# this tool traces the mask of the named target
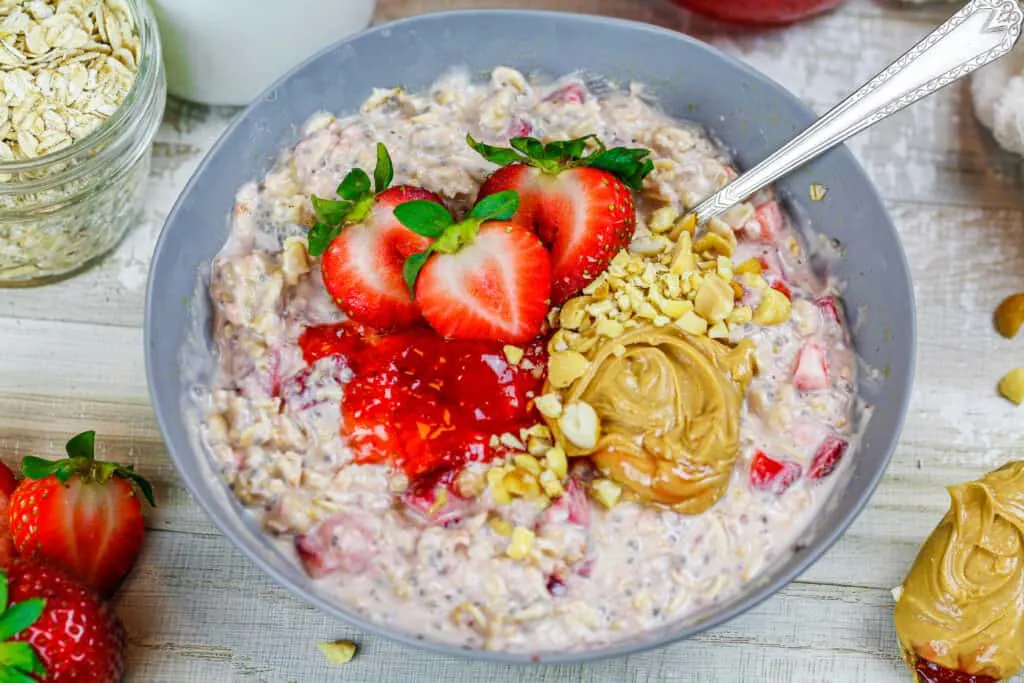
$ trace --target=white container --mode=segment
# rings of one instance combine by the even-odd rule
[[[329,44],[366,28],[372,19],[377,0],[183,0],[150,0],[157,18],[163,49],[169,93],[182,98],[211,105],[245,105],[289,69]]]

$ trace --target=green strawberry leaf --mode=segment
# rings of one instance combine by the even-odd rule
[[[595,154],[585,158],[582,163],[588,166],[608,171],[620,178],[624,184],[635,190],[640,190],[644,179],[654,168],[653,163],[649,158],[651,151],[644,149],[631,149],[623,147],[616,147]]]
[[[129,466],[120,466],[117,472],[117,475],[128,480],[137,486],[142,493],[144,497],[151,507],[157,507],[154,496],[151,484],[143,477],[139,474],[135,472],[133,467]]]
[[[393,180],[394,174],[392,160],[386,147],[383,143],[377,143],[377,161],[374,173],[374,181],[375,193],[378,194],[388,188]]]
[[[500,166],[506,166],[514,163],[527,161],[516,150],[492,146],[476,140],[468,133],[466,139],[468,145],[487,160]]]
[[[337,194],[349,202],[357,202],[365,196],[370,193],[371,183],[369,176],[362,169],[354,168],[345,177],[337,189]]]
[[[510,146],[524,155],[534,160],[544,160],[546,157],[545,153],[546,149],[545,145],[538,139],[530,137],[516,137],[509,141]]]
[[[49,460],[33,456],[25,456],[22,461],[22,472],[26,478],[36,480],[43,479],[51,475],[56,476],[64,482],[70,474],[66,463],[70,462],[66,459],[58,460]]]
[[[79,434],[71,438],[65,445],[65,450],[69,457],[76,458],[84,458],[90,460],[94,459],[95,449],[95,431],[90,430]]]
[[[448,210],[438,203],[427,200],[414,200],[395,206],[394,216],[408,229],[422,236],[434,239],[440,236],[454,221]]]
[[[481,222],[489,220],[508,220],[515,214],[519,206],[519,194],[513,190],[508,190],[490,195],[484,198],[474,206],[469,215],[470,218],[477,219]]]
[[[352,208],[352,202],[341,200],[334,200],[324,199],[312,194],[311,201],[315,215],[318,221],[329,226],[341,225]]]
[[[45,676],[46,672],[45,667],[35,650],[29,643],[17,641],[0,644],[0,683],[35,683],[38,679],[30,674]]]
[[[308,249],[311,256],[318,256],[322,255],[332,240],[340,234],[342,228],[338,225],[329,225],[319,222],[308,232],[307,238],[308,240]]]
[[[411,296],[415,299],[415,284],[418,277],[419,273],[429,257],[431,252],[431,248],[426,251],[410,255],[403,264],[403,278],[409,290]]]
[[[0,616],[0,641],[5,642],[17,634],[35,623],[41,615],[45,607],[46,601],[42,598],[30,598],[10,606]]]

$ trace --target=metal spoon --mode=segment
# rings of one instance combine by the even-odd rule
[[[719,214],[853,135],[1010,52],[1021,35],[1024,12],[1016,0],[973,0],[907,52],[791,141],[767,158],[700,203],[693,211],[699,224]]]

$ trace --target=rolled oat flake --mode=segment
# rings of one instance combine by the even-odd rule
[[[29,160],[60,150],[85,137],[113,113],[125,98],[135,79],[140,55],[140,40],[131,12],[123,0],[0,0],[0,162]]]

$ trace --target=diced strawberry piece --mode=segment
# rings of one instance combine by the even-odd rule
[[[829,388],[831,384],[825,349],[816,343],[810,342],[803,347],[799,354],[795,371],[793,377],[793,383],[796,389],[803,391],[821,391]]]
[[[802,473],[802,469],[799,464],[789,461],[772,459],[759,449],[755,454],[751,462],[749,473],[752,488],[759,490],[768,491],[780,495],[799,479]]]
[[[18,480],[11,468],[0,461],[0,493],[4,496],[9,496],[18,487]]]
[[[523,137],[533,134],[533,127],[529,121],[519,116],[512,116],[507,133],[508,138]]]
[[[377,555],[375,535],[369,523],[357,515],[344,512],[334,515],[320,523],[309,532],[295,537],[295,548],[301,563],[308,574],[315,579],[338,571],[350,574],[362,574],[371,567],[373,558]]]
[[[839,322],[839,315],[834,296],[827,296],[819,299],[815,302],[826,321]]]
[[[418,516],[431,525],[447,526],[460,522],[469,507],[469,501],[457,495],[450,486],[442,483],[429,487],[421,485],[412,487],[401,496],[402,502]]]
[[[783,280],[779,279],[772,282],[770,286],[777,291],[781,293],[789,299],[792,300],[792,292],[788,285],[783,281]]]
[[[381,329],[404,327],[415,323],[421,316],[402,276],[403,265],[408,257],[427,248],[431,240],[409,230],[394,217],[394,206],[414,200],[426,200],[441,203],[437,194],[416,187],[398,186],[388,189],[376,196],[371,213],[360,223],[348,226],[330,243],[322,258],[321,269],[326,289],[345,313],[358,322]]]
[[[774,201],[768,201],[756,207],[755,212],[756,218],[761,228],[761,238],[767,242],[774,243],[782,233],[784,225],[784,218],[778,203]]]
[[[562,523],[566,522],[585,527],[589,526],[590,520],[590,504],[583,486],[575,478],[569,478],[564,486],[563,494],[554,500],[551,505],[545,512],[543,522],[547,524]]]
[[[828,436],[819,447],[813,459],[808,472],[808,478],[814,480],[822,479],[832,473],[848,448],[848,441],[832,436]]]
[[[505,221],[490,221],[481,226],[474,241],[453,254],[434,253],[423,268],[416,283],[416,298],[423,316],[435,331],[446,338],[495,340],[511,343],[527,343],[539,334],[548,312],[551,289],[551,260],[536,235],[520,225]]]
[[[556,90],[549,95],[545,100],[555,102],[580,104],[585,101],[585,90],[581,83],[573,82],[566,85]]]

